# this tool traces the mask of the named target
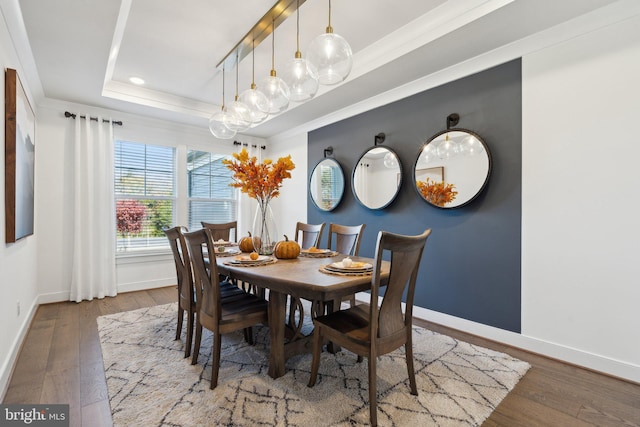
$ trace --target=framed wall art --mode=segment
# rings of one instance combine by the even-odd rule
[[[34,187],[35,133],[35,115],[15,69],[7,69],[5,75],[5,191],[6,243],[12,243],[34,233]]]

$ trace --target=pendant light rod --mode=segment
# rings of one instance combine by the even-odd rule
[[[235,62],[235,56],[238,55],[239,61],[243,60],[258,45],[265,39],[283,22],[303,4],[307,0],[278,0],[272,7],[237,43],[223,58],[216,66],[219,71],[223,65],[228,62]]]
[[[331,24],[331,0],[328,1],[329,6],[328,11],[329,16],[328,19],[328,25],[326,29],[326,33],[333,33],[333,30]]]

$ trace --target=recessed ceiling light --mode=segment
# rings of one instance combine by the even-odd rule
[[[129,79],[131,83],[138,85],[142,85],[146,82],[141,78],[137,77],[130,77]]]

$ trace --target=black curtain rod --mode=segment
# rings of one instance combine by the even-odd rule
[[[250,145],[247,143],[243,143],[239,141],[234,141],[233,144],[236,145],[241,145],[247,147]],[[259,147],[258,146],[254,144],[255,145],[251,145],[251,147],[255,148]],[[260,146],[261,149],[266,149],[266,146],[262,145],[264,146]]]
[[[64,114],[66,118],[70,118],[70,117],[74,119],[76,118],[76,114],[71,113],[67,111],[66,110]],[[124,122],[120,121],[111,121],[112,124],[122,126]],[[90,117],[88,118],[92,121],[98,121],[98,117]],[[103,119],[104,124],[105,123],[110,122],[109,120]],[[80,118],[82,119],[86,119],[86,116],[81,115]]]

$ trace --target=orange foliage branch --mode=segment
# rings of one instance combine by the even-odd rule
[[[458,193],[455,189],[454,184],[447,184],[443,181],[439,182],[434,181],[427,177],[426,181],[416,181],[416,183],[420,193],[424,199],[437,206],[442,207],[447,203],[449,203],[453,201]]]

